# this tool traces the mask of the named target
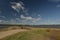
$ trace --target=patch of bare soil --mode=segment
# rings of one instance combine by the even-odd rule
[[[28,30],[21,29],[18,29],[14,30],[4,31],[0,32],[0,39],[1,39],[7,36],[15,34],[22,31],[26,31]]]

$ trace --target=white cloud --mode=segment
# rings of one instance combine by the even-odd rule
[[[3,20],[0,20],[0,24],[2,21]]]
[[[60,2],[60,0],[49,0],[47,1],[56,2]]]
[[[38,21],[41,21],[41,18],[34,18],[32,22],[35,23]]]
[[[21,17],[21,19],[19,18],[7,20],[0,20],[0,23],[3,24],[22,24],[22,25],[26,24],[30,24],[36,23],[36,22],[41,20],[41,18],[34,18],[30,16],[27,17],[23,15],[19,16]],[[32,22],[33,23],[31,23],[31,22]]]
[[[20,19],[30,20],[34,18],[30,17],[26,17],[23,15],[19,16],[22,18]]]
[[[11,7],[18,12],[21,10],[25,11],[24,10],[25,8],[23,2],[19,1],[21,2],[9,2],[11,3]]]
[[[21,2],[10,2],[11,4],[11,8],[12,8],[19,13],[19,12],[26,13],[24,14],[29,15],[28,10],[24,7],[24,3],[20,1]]]
[[[23,15],[19,16],[21,17],[21,19],[25,20],[29,20],[33,22],[36,22],[41,20],[40,16],[39,18],[34,18],[30,16],[26,17]]]

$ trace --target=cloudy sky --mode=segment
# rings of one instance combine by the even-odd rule
[[[25,24],[23,25],[27,24],[32,25],[32,24],[36,25],[47,24],[60,24],[60,0],[0,0],[0,24]]]

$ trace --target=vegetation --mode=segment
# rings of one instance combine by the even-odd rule
[[[0,32],[3,31],[13,30],[18,29],[25,29],[30,30],[31,28],[31,27],[19,26],[10,26],[6,27],[0,28]]]
[[[21,32],[11,36],[9,36],[5,38],[1,39],[2,40],[38,40],[36,39],[41,40],[45,40],[44,34],[45,36],[45,30],[37,29],[32,30],[27,32]]]
[[[42,28],[33,28],[33,29],[28,31],[22,32],[20,32],[16,34],[9,36],[6,37],[0,40],[60,40],[60,30],[55,30],[57,29],[52,30],[54,29]],[[57,33],[59,34],[56,34]],[[54,34],[54,35],[53,36],[53,34]],[[58,35],[59,35],[59,36],[58,37]]]

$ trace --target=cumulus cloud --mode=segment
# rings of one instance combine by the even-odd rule
[[[49,0],[47,1],[56,2],[60,2],[60,0]]]
[[[29,20],[33,22],[35,22],[41,20],[40,16],[39,18],[34,18],[30,16],[27,17],[23,15],[19,16],[21,17],[21,19],[25,20]]]
[[[41,16],[39,15],[38,14],[38,18],[33,18],[32,16],[28,16],[20,15],[20,17],[19,18],[11,19],[7,21],[3,20],[0,20],[0,24],[2,21],[2,23],[13,24],[26,24],[30,23],[31,24],[30,22],[34,23],[41,20]],[[28,10],[25,9],[23,2],[19,1],[21,2],[10,2],[11,4],[11,8],[18,12],[18,14],[21,10],[26,14],[24,15],[29,15]],[[0,16],[0,18],[5,18],[5,16]],[[12,15],[17,16],[16,12],[15,14]]]
[[[25,11],[24,10],[25,8],[23,2],[19,1],[21,2],[10,2],[11,4],[11,8],[12,8],[18,12],[21,10]]]
[[[24,3],[20,1],[21,2],[10,2],[11,4],[11,8],[18,12],[18,13],[22,12],[20,13],[25,13],[25,15],[29,15],[27,8],[25,8],[25,4]]]
[[[26,17],[23,15],[19,16],[22,18],[20,19],[30,20],[34,18],[30,17]]]
[[[0,23],[3,24],[23,24],[21,25],[28,24],[32,24],[38,22],[36,21],[41,21],[41,20],[40,16],[39,18],[34,18],[30,16],[26,16],[22,15],[18,18],[7,20],[0,20]]]

